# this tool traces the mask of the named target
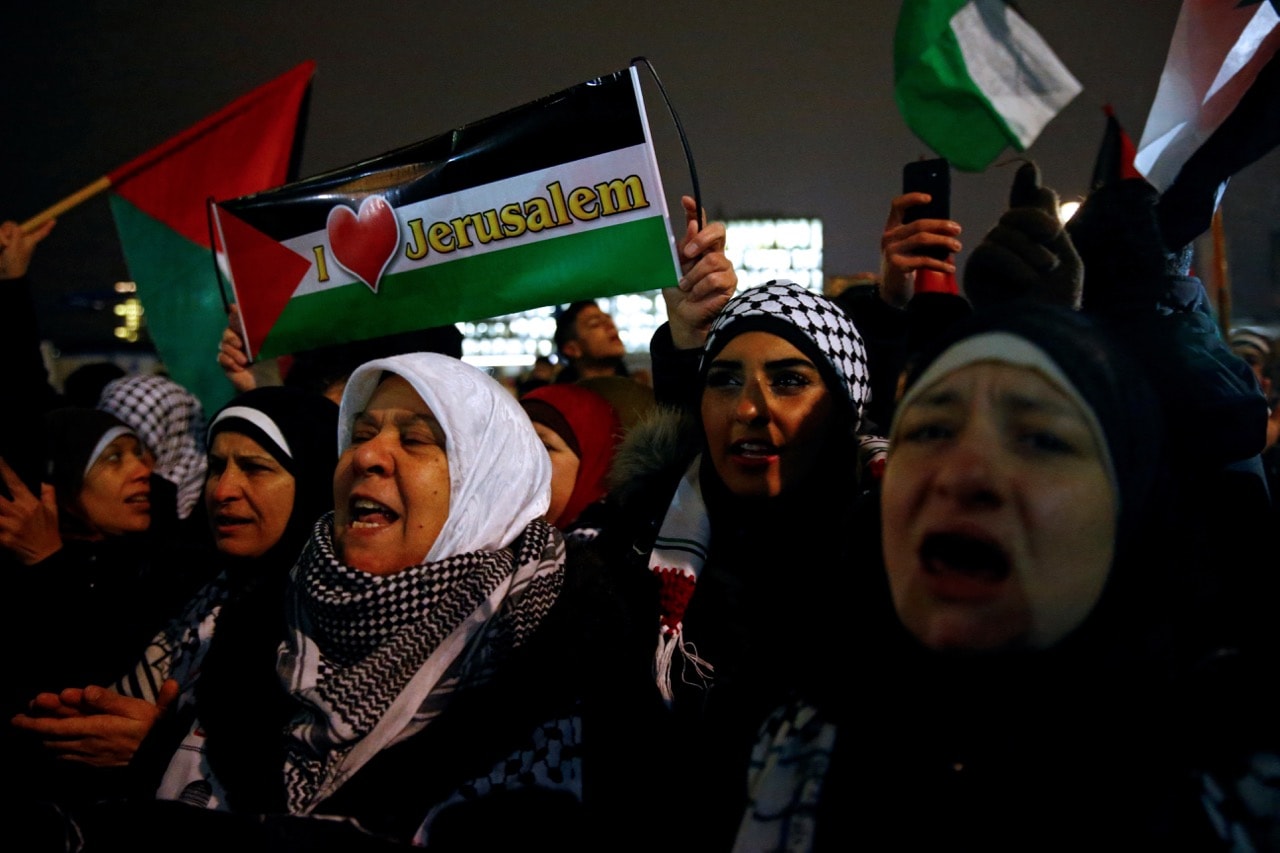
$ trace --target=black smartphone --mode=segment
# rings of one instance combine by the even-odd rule
[[[913,206],[904,211],[903,222],[907,223],[922,219],[950,219],[951,169],[948,161],[944,158],[909,161],[903,168],[903,193],[920,192],[930,194],[930,203]],[[939,246],[924,250],[925,254],[944,261],[950,253],[947,248]]]

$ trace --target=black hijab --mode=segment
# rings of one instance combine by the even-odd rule
[[[209,428],[208,445],[212,448],[214,437],[223,432],[236,432],[251,438],[275,459],[295,480],[295,494],[292,514],[280,539],[260,560],[293,564],[320,516],[332,509],[333,477],[337,459],[337,404],[317,393],[290,386],[269,386],[250,390],[235,397],[216,413]]]

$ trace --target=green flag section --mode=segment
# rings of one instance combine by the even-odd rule
[[[652,217],[607,229],[588,231],[495,253],[485,254],[384,278],[375,297],[362,282],[292,298],[262,347],[269,352],[293,350],[297,340],[316,341],[353,340],[416,330],[459,320],[483,318],[513,313],[541,305],[633,292],[638,281],[673,284],[670,254],[651,249],[666,246],[666,230],[660,217]],[[366,310],[372,300],[378,301],[378,312]]]
[[[896,29],[894,51],[895,97],[906,124],[927,145],[959,170],[979,173],[992,163],[1007,146],[1024,152],[1050,122],[1083,88],[1034,29],[1003,0],[903,0]]]
[[[216,204],[216,222],[241,317],[247,350],[252,358],[279,356],[340,343],[505,314],[577,300],[674,286],[680,272],[636,70],[628,68],[378,157],[276,189]]]
[[[258,192],[289,181],[297,158],[298,129],[316,63],[308,61],[241,97],[171,139],[109,173],[112,210],[130,275],[135,280],[150,334],[163,365],[172,378],[197,396],[207,412],[221,407],[235,392],[214,358],[226,319],[218,275],[212,262],[208,213],[208,200]]]
[[[217,287],[209,286],[214,278],[208,248],[194,243],[115,194],[110,200],[118,231],[131,235],[122,242],[126,263],[136,282],[150,282],[152,289],[143,294],[143,305],[151,339],[171,377],[198,398],[206,412],[212,413],[236,393],[214,357],[227,319]],[[204,286],[170,286],[172,282],[200,283]]]

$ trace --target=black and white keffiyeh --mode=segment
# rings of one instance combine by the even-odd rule
[[[209,645],[222,606],[235,594],[236,586],[227,572],[222,571],[206,584],[188,601],[181,614],[174,619],[153,638],[134,667],[111,687],[121,695],[139,698],[156,703],[164,680],[172,678],[178,681],[180,690],[179,706],[191,701],[191,691]]]
[[[206,429],[204,412],[200,402],[190,391],[167,377],[156,375],[132,375],[112,380],[103,389],[97,408],[112,414],[135,430],[155,456],[155,471],[178,488],[178,516],[187,519],[202,493],[207,467],[205,435]]]
[[[810,705],[798,701],[774,711],[763,725],[751,755],[748,777],[748,802],[733,849],[734,853],[767,850],[803,853],[814,849],[819,805],[823,787],[835,748],[836,727]]]
[[[289,618],[291,634],[280,654],[281,683],[303,707],[290,732],[285,771],[291,813],[304,814],[379,750],[428,725],[454,691],[484,683],[499,664],[534,633],[555,602],[564,579],[564,541],[543,521],[533,521],[510,549],[470,552],[408,568],[393,575],[377,576],[344,566],[332,551],[332,515],[321,520],[296,569]]]
[[[865,348],[861,336],[847,313],[831,300],[792,281],[779,279],[739,292],[724,306],[708,333],[699,367],[700,375],[704,375],[714,357],[730,339],[744,332],[754,330],[766,331],[786,338],[812,358],[820,369],[844,389],[853,408],[854,424],[858,424],[869,396],[869,373]]]
[[[539,632],[563,585],[565,550],[563,537],[543,520],[550,496],[550,461],[528,417],[505,387],[479,369],[453,358],[433,353],[412,353],[366,363],[349,378],[339,412],[338,451],[350,445],[351,426],[388,372],[404,377],[442,425],[449,468],[449,513],[437,538],[417,563],[393,573],[376,575],[345,565],[333,548],[334,513],[320,517],[284,591],[285,631],[276,653],[276,677],[296,710],[284,730],[285,750],[282,771],[289,813],[308,816],[383,749],[412,737],[438,717],[456,692],[485,684],[512,654]],[[580,795],[576,720],[544,720],[541,748],[531,722],[529,745],[470,787],[473,792],[520,786],[554,787]],[[226,792],[209,763],[198,718],[160,783],[159,798],[197,801],[206,808],[227,808]]]
[[[836,303],[788,280],[775,280],[740,293],[727,302],[710,329],[698,371],[704,381],[711,362],[731,339],[748,331],[763,331],[788,340],[813,360],[835,400],[843,389],[847,397],[851,426],[858,427],[869,395],[869,377],[863,339],[846,313]],[[702,458],[697,457],[684,473],[663,519],[649,558],[649,568],[660,583],[660,614],[654,673],[658,690],[667,704],[673,703],[672,670],[678,665],[681,677],[697,676],[704,684],[711,681],[715,666],[699,657],[683,637],[683,618],[710,549],[711,530],[701,483]]]

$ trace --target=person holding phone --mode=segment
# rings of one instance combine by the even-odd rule
[[[960,223],[950,219],[950,169],[945,160],[918,160],[903,166],[903,192],[892,200],[881,239],[881,272],[878,286],[848,288],[834,299],[853,317],[866,346],[871,389],[864,426],[865,432],[884,433],[891,421],[900,378],[906,366],[909,352],[956,318],[968,315],[971,307],[955,286],[955,255],[962,250]]]
[[[903,193],[893,199],[881,238],[881,297],[892,306],[904,308],[915,292],[917,271],[928,270],[952,277],[956,271],[954,256],[964,248],[959,239],[962,229],[960,224],[950,218],[950,189],[949,166],[944,159],[912,161],[903,167]]]

